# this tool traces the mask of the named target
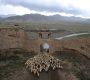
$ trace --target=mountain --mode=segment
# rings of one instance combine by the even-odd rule
[[[0,21],[2,19],[0,16]]]
[[[13,16],[17,16],[14,14],[10,14],[8,15],[0,15],[1,18],[5,18]]]
[[[90,24],[90,19],[88,19],[84,21],[87,23]]]
[[[0,22],[2,20],[1,16],[0,18]]]
[[[58,15],[48,16],[41,15],[39,14],[25,14],[27,15],[19,16],[13,16],[5,18],[3,21],[14,22],[54,22],[67,21],[73,22],[73,21],[77,22],[80,21],[84,21],[85,19],[77,17],[66,17]]]

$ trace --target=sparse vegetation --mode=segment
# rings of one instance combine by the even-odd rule
[[[50,29],[61,29],[67,31],[62,33],[61,32],[56,34],[55,32],[52,37],[56,37],[54,38],[58,37],[70,34],[75,33],[86,33],[84,32],[88,33],[89,32],[90,34],[90,24],[75,22],[66,22],[52,23],[47,22],[49,23],[38,23],[24,22],[16,22],[18,23],[14,22],[1,22],[0,25],[0,27],[24,27],[26,29],[41,29],[45,27],[49,28]],[[29,37],[33,38],[37,38],[37,34],[31,32],[27,32]],[[84,38],[86,36],[85,34]],[[14,26],[17,25],[19,26]]]
[[[79,53],[74,53],[73,51],[73,54],[71,50],[71,52],[61,51],[63,52],[57,52],[54,54],[52,55],[58,58],[67,62],[67,61],[72,64],[72,70],[71,70],[79,79],[80,80],[90,80],[90,75],[89,77],[90,73],[90,66],[89,62],[90,64],[90,59],[88,59],[88,58],[84,56]],[[30,59],[28,58],[35,56],[31,53],[25,53],[19,54],[19,53],[14,56],[4,57],[0,57],[0,80],[6,80],[4,79],[8,80],[6,79],[10,76],[13,76],[14,75],[17,70],[18,72],[23,70],[24,67],[25,69],[25,65],[24,65],[27,60],[28,59]]]
[[[70,62],[72,65],[72,70],[74,73],[79,79],[80,80],[90,80],[90,59],[89,59],[86,57],[77,52],[71,52],[73,51],[69,52],[71,51],[67,52],[69,51],[63,51],[59,52],[55,52],[57,53],[53,55],[60,59],[66,61]]]
[[[3,80],[8,77],[13,75],[16,71],[21,71],[24,67],[25,65],[24,64],[28,58],[32,57],[34,55],[31,53],[24,53],[24,51],[21,55],[20,52],[17,53],[20,53],[12,56],[7,57],[9,56],[3,56],[1,57],[0,55],[0,80]],[[9,55],[9,52],[8,53]]]

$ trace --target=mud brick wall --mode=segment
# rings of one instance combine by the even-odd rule
[[[25,39],[25,33],[23,29],[19,28],[0,28],[0,49],[4,49],[17,48],[24,48],[25,41],[26,37]]]
[[[67,40],[63,40],[47,39],[30,39],[29,36],[28,36],[26,31],[22,28],[0,28],[0,50],[5,49],[23,49],[27,51],[28,52],[35,51],[33,52],[40,53],[40,45],[43,43],[48,43],[50,46],[49,53],[55,53],[53,52],[57,51],[68,50],[66,49],[70,50],[70,49],[78,51],[84,55],[88,56],[90,59],[90,37],[86,38],[68,39],[70,40],[65,39]]]
[[[78,38],[78,39],[64,40],[60,40],[48,39],[46,40],[44,39],[30,40],[27,41],[27,48],[26,46],[27,51],[33,51],[37,53],[40,53],[40,44],[47,42],[50,46],[49,52],[50,51],[49,53],[54,53],[56,51],[70,50],[74,50],[79,52],[84,55],[88,56],[90,59],[90,38]]]

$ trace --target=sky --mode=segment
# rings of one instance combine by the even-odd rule
[[[33,14],[31,13],[36,14],[36,13],[39,14],[46,15],[48,16],[58,14],[64,16],[72,16],[86,18],[90,18],[90,0],[0,0],[0,15],[7,15],[12,14],[10,15],[14,14],[19,15],[29,14]]]

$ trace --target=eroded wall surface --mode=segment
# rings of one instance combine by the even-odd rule
[[[47,42],[50,46],[49,53],[54,53],[56,51],[70,50],[78,51],[80,53],[89,57],[90,59],[90,38],[78,38],[78,39],[64,40],[56,40],[52,39],[44,40],[46,39],[42,40],[44,39],[30,40],[28,41],[27,48],[28,51],[35,51],[36,53],[40,53],[40,44],[45,43]]]
[[[24,30],[20,28],[0,28],[0,49],[7,49],[20,48],[24,48],[24,45],[26,41],[24,40],[26,39],[25,36],[26,38]]]
[[[28,52],[35,51],[33,52],[40,53],[40,45],[43,43],[48,43],[50,47],[49,52],[50,53],[54,53],[55,51],[70,50],[70,49],[78,51],[83,54],[90,57],[90,37],[85,38],[71,39],[67,40],[63,40],[47,39],[30,39],[24,29],[20,28],[0,28],[0,50],[7,49],[23,49],[27,51]]]

